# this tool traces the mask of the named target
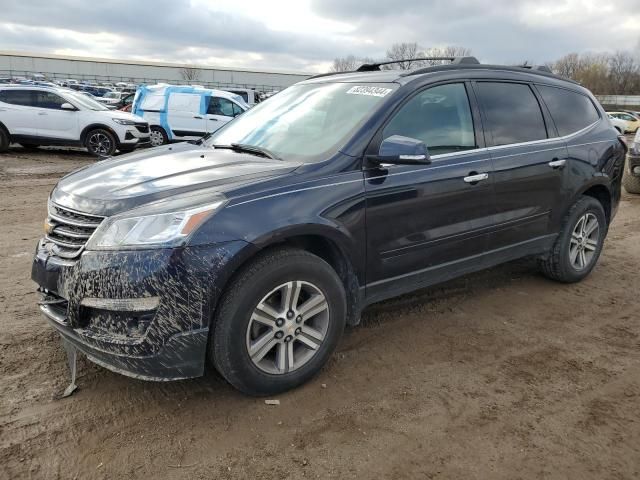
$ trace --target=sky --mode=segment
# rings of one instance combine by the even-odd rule
[[[122,59],[134,59],[235,67],[268,68],[305,72],[320,72],[328,70],[334,58],[350,55],[381,59],[390,45],[397,42],[415,42],[424,47],[440,47],[451,45],[471,48],[474,55],[486,63],[512,63],[516,62],[543,63],[572,52],[612,52],[618,50],[631,50],[640,56],[640,0],[291,0],[111,0],[99,2],[95,0],[0,0],[0,49],[7,50]]]

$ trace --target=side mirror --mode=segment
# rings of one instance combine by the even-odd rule
[[[369,159],[377,163],[383,163],[409,165],[419,165],[430,164],[431,162],[427,147],[422,141],[412,138],[398,135],[394,135],[383,140],[380,146],[378,156],[369,156]]]
[[[64,103],[59,107],[63,110],[66,110],[73,111],[77,110],[72,104],[68,103]]]

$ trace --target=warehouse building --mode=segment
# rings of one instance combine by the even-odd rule
[[[155,83],[162,82],[173,84],[196,84],[214,88],[249,88],[265,92],[280,90],[306,78],[311,74],[272,70],[234,68],[126,60],[107,59],[4,51],[0,51],[0,77],[28,77],[33,74],[42,74],[51,80],[68,78],[99,82]]]

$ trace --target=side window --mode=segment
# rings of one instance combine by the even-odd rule
[[[63,103],[68,103],[67,101],[55,93],[43,91],[34,91],[35,99],[34,106],[39,108],[52,109],[60,110]]]
[[[208,114],[227,116],[232,117],[234,116],[233,103],[227,99],[218,97],[211,97],[208,109]]]
[[[504,145],[546,139],[547,133],[541,109],[539,103],[530,87],[525,84],[490,82],[477,82],[479,99],[485,113],[487,124],[485,128],[493,137],[493,145]]]
[[[599,114],[592,102],[587,96],[572,91],[554,87],[539,85],[537,87],[552,117],[560,135],[563,136],[576,132],[590,125],[599,120]]]
[[[13,89],[7,90],[0,91],[0,101],[8,104],[24,106],[33,106],[33,98],[31,90],[18,90]]]
[[[232,102],[233,114],[234,117],[239,115],[244,112],[243,111],[237,104],[233,103]]]
[[[395,135],[401,135],[423,141],[428,148],[431,155],[441,154],[476,148],[475,136],[470,106],[465,86],[461,83],[437,86],[427,89],[419,93],[409,100],[395,115],[383,130],[383,139]]]

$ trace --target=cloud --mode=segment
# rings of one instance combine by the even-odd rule
[[[595,0],[433,0],[296,0],[270,2],[259,0],[179,0],[86,2],[81,0],[34,0],[27,2],[0,0],[0,45],[5,49],[68,53],[80,55],[172,61],[184,63],[211,63],[245,67],[282,68],[311,71],[324,69],[336,57],[351,54],[381,59],[392,42],[415,41],[424,47],[454,45],[469,47],[483,61],[502,63],[526,60],[543,62],[573,51],[610,51],[633,48],[640,41],[638,0],[617,0],[610,2]]]

